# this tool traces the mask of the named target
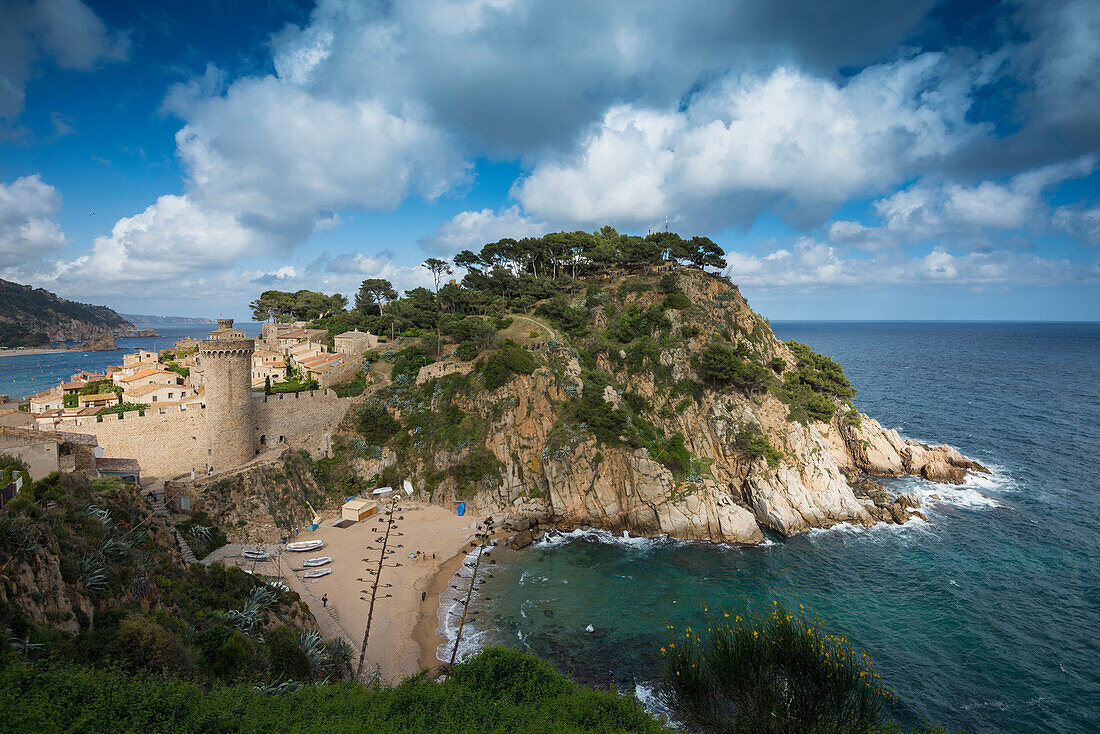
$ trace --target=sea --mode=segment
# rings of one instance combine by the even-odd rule
[[[967,732],[1100,732],[1100,418],[1100,323],[777,322],[772,325],[780,339],[797,339],[841,362],[857,391],[859,408],[908,438],[935,444],[947,442],[994,470],[961,486],[941,485],[914,478],[888,480],[891,489],[918,492],[928,504],[928,522],[818,530],[788,539],[772,537],[763,546],[741,548],[700,542],[614,537],[605,532],[576,532],[517,551],[498,546],[460,642],[460,656],[490,644],[529,648],[584,684],[630,691],[656,710],[657,651],[668,626],[699,625],[707,610],[769,610],[774,601],[818,616],[826,630],[849,637],[866,650],[899,700],[893,713],[905,725],[935,724]],[[440,608],[441,627],[455,640],[458,602],[447,598]]]
[[[110,365],[121,364],[123,354],[143,349],[159,351],[170,347],[178,340],[185,337],[203,339],[215,328],[217,324],[196,324],[176,325],[152,326],[160,336],[156,337],[140,337],[115,339],[120,349],[114,351],[92,352],[74,351],[0,356],[0,394],[6,394],[14,401],[57,385],[79,370],[100,371]],[[249,336],[259,336],[263,325],[258,322],[237,322],[234,326]]]

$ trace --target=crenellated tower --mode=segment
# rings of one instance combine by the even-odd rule
[[[216,471],[238,466],[252,459],[255,454],[252,406],[251,363],[255,340],[244,336],[243,332],[233,328],[232,319],[218,319],[219,328],[199,344],[199,357],[203,372],[208,440],[208,462]]]

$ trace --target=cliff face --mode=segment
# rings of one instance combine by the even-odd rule
[[[593,330],[588,337],[549,343],[544,362],[530,375],[518,375],[496,390],[483,389],[477,376],[447,378],[420,388],[430,407],[409,408],[410,400],[390,395],[391,413],[407,426],[417,422],[416,410],[443,411],[449,402],[488,423],[480,434],[468,436],[458,449],[434,447],[426,453],[386,446],[355,462],[362,478],[381,481],[411,475],[418,490],[434,501],[448,503],[462,499],[475,514],[508,515],[560,526],[587,525],[615,531],[750,544],[763,541],[763,528],[787,535],[841,523],[905,522],[920,502],[913,497],[892,497],[867,476],[919,475],[935,481],[962,482],[968,471],[987,471],[948,446],[932,447],[905,440],[837,397],[827,397],[836,410],[829,420],[807,418],[783,391],[782,381],[794,375],[805,355],[779,341],[733,286],[695,270],[678,272],[675,285],[692,306],[667,311],[672,337],[651,345],[640,361],[625,348],[598,344],[599,335],[613,325],[617,314],[653,309],[664,297],[655,289],[628,294],[616,307],[590,310]],[[576,407],[585,393],[585,378],[598,373],[611,376],[602,393],[604,410],[628,413],[627,426],[650,424],[658,435],[682,437],[690,466],[669,461],[665,452],[679,450],[673,443],[638,446],[636,441],[599,441],[591,427],[579,422]],[[720,336],[752,362],[771,365],[772,375],[760,385],[744,389],[700,381],[699,353]],[[475,456],[488,452],[478,463],[490,469],[474,476],[465,470]],[[582,356],[597,363],[583,370]]]
[[[49,341],[78,341],[102,337],[110,337],[121,331],[130,331],[134,326],[108,307],[84,304],[66,300],[42,289],[37,289],[0,279],[0,322],[8,324],[29,334],[44,333]]]

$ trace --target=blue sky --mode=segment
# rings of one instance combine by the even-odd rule
[[[1093,2],[733,2],[604,2],[513,0],[410,0],[406,2],[206,0],[161,4],[59,0],[0,0],[0,276],[131,313],[246,316],[248,302],[265,288],[353,293],[363,277],[388,277],[401,289],[428,281],[418,262],[509,236],[610,225],[642,233],[651,225],[709,236],[726,249],[731,275],[758,310],[773,319],[1100,319],[1100,4]]]

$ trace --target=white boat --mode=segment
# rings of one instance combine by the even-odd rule
[[[302,552],[316,550],[322,548],[324,545],[324,540],[311,540],[288,543],[286,546],[287,550],[294,552]]]
[[[303,566],[312,567],[322,566],[327,564],[331,562],[333,558],[325,556],[326,557],[322,557],[312,558],[307,560],[303,562]]]
[[[260,550],[244,550],[241,554],[243,558],[250,560],[261,561],[268,560],[270,556],[266,551]]]
[[[311,570],[306,572],[303,576],[305,578],[318,578],[329,574],[333,571],[329,568],[321,568],[319,569]]]

